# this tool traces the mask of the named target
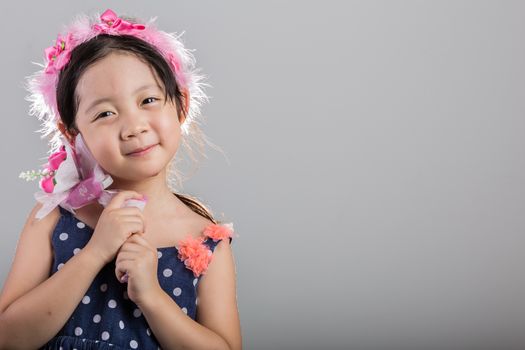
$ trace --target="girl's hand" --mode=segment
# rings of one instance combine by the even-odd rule
[[[106,264],[112,261],[116,255],[119,249],[128,238],[135,232],[144,232],[145,229],[144,216],[141,210],[136,207],[122,207],[126,200],[131,199],[142,199],[142,195],[134,191],[125,190],[116,194],[102,212],[95,228],[93,234],[85,248],[86,248],[98,255]]]
[[[145,300],[153,296],[162,289],[161,288],[157,277],[158,259],[157,250],[148,243],[143,237],[143,233],[140,233],[131,235],[122,246],[117,254],[116,265],[115,271],[117,279],[123,283],[127,281],[128,285],[127,287],[128,297],[139,306]]]

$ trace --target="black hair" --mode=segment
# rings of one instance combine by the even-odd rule
[[[79,105],[79,100],[76,90],[77,85],[84,72],[92,65],[112,53],[117,52],[131,53],[154,69],[163,86],[166,102],[175,102],[177,112],[180,118],[183,111],[187,112],[187,106],[183,106],[184,97],[176,81],[175,76],[166,60],[152,45],[141,39],[130,35],[116,35],[100,34],[93,38],[79,45],[72,50],[70,60],[59,73],[56,94],[58,112],[67,132],[73,135],[79,132],[76,122],[76,116]],[[195,198],[187,195],[173,193],[193,211],[215,223],[218,223],[207,208]]]
[[[114,52],[123,52],[133,54],[153,68],[163,85],[166,102],[175,102],[179,117],[182,113],[183,97],[175,78],[169,65],[159,52],[151,45],[145,41],[133,36],[127,35],[118,36],[105,34],[100,34],[92,39],[81,44],[74,48],[71,53],[71,57],[67,65],[60,71],[58,81],[56,93],[57,99],[57,107],[61,120],[66,128],[70,132],[74,131],[78,132],[76,121],[76,115],[78,111],[79,103],[79,98],[76,92],[76,87],[82,75],[90,66]]]

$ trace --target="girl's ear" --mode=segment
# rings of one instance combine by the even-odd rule
[[[187,114],[189,110],[190,97],[188,88],[181,91],[183,98],[182,115],[179,117],[183,120],[180,121],[180,124],[183,124],[186,118]]]
[[[70,133],[65,126],[62,121],[59,121],[57,125],[59,130],[66,138],[70,144],[74,144],[74,141],[76,133]]]

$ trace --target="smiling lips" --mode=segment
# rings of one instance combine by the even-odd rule
[[[138,156],[143,155],[147,153],[157,145],[158,144],[155,144],[148,146],[135,149],[135,150],[125,155],[130,156]]]

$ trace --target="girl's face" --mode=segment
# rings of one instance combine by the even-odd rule
[[[166,166],[176,153],[179,145],[181,134],[179,117],[174,103],[165,101],[161,82],[151,67],[132,54],[119,52],[110,54],[87,69],[80,79],[76,91],[79,101],[78,111],[76,117],[77,126],[91,152],[102,168],[117,181],[137,181],[157,175],[165,170]],[[147,153],[140,156],[129,154],[134,151],[149,146],[153,146]]]

